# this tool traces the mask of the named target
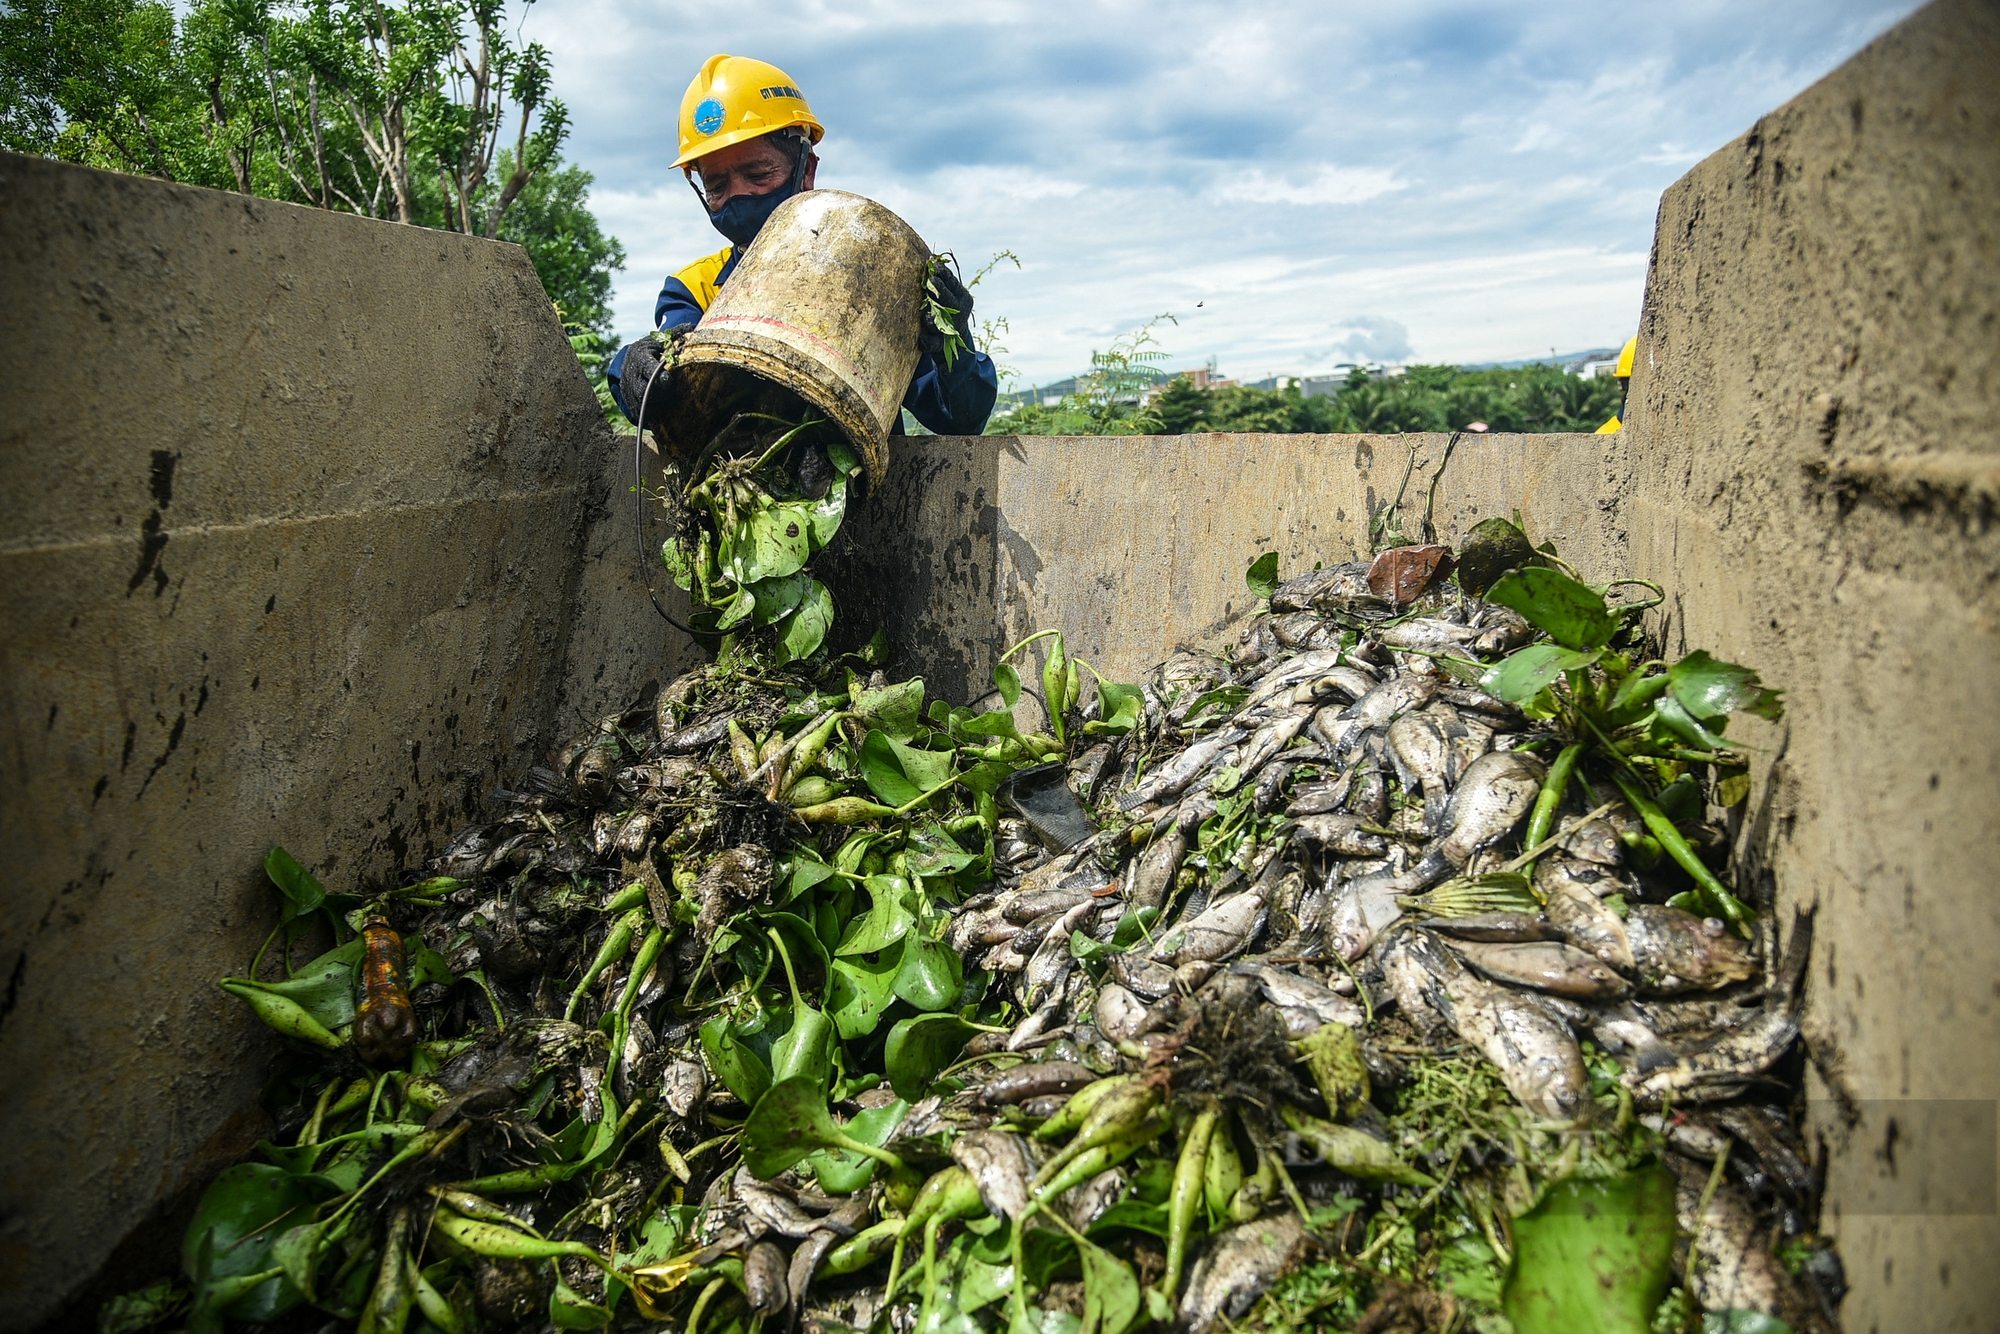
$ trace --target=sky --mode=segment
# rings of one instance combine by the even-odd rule
[[[680,94],[707,55],[751,55],[787,70],[827,127],[817,182],[880,200],[973,274],[998,252],[1012,251],[975,289],[979,319],[1005,318],[998,358],[1024,388],[1087,369],[1091,354],[1151,322],[1167,370],[1209,364],[1238,379],[1325,372],[1343,361],[1486,363],[1619,345],[1636,330],[1659,194],[1676,179],[1916,7],[1910,0],[1797,0],[1496,4],[1163,0],[1151,3],[748,0],[539,0],[521,18],[523,35],[546,44],[574,126],[566,153],[597,177],[591,207],[629,252],[614,298],[617,329],[627,339],[650,327],[653,298],[666,274],[723,246],[672,162]]]

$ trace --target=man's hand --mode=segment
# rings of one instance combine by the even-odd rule
[[[619,386],[621,396],[631,415],[636,417],[643,408],[646,420],[640,423],[644,428],[657,426],[665,420],[667,403],[666,376],[660,372],[663,361],[671,365],[674,343],[665,341],[672,335],[651,334],[643,337],[628,348],[623,365]]]
[[[936,364],[945,365],[952,359],[947,357],[946,341],[953,336],[968,351],[971,347],[973,296],[944,259],[939,257],[935,262],[928,279],[925,303],[920,324],[919,346]],[[954,327],[950,332],[941,328],[933,313],[933,303],[951,313],[946,317]]]

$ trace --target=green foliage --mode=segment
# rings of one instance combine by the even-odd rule
[[[1030,404],[996,420],[989,431],[1008,434],[1182,434],[1204,432],[1335,433],[1405,433],[1459,430],[1478,420],[1495,432],[1591,432],[1619,411],[1621,390],[1613,378],[1582,379],[1553,364],[1505,370],[1464,371],[1452,366],[1417,365],[1398,376],[1373,376],[1357,367],[1336,394],[1305,397],[1296,386],[1274,391],[1238,385],[1198,388],[1188,376],[1177,376],[1141,410],[1134,402],[1115,412],[1091,411],[1089,403],[1066,401],[1053,408]]]
[[[81,164],[522,243],[565,319],[597,335],[609,336],[610,273],[624,265],[623,247],[604,235],[584,202],[592,178],[577,168],[558,169],[569,115],[550,95],[549,54],[538,44],[512,41],[506,8],[496,0],[196,0],[183,10],[148,0],[19,0],[0,10],[0,147]]]

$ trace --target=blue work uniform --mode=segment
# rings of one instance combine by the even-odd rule
[[[997,372],[989,355],[969,349],[956,356],[950,369],[941,366],[922,350],[902,405],[923,427],[942,435],[976,435],[982,433],[997,397]],[[733,245],[685,267],[666,279],[656,303],[655,328],[668,330],[696,325],[736,267],[738,252]],[[623,403],[620,379],[628,348],[621,348],[606,367],[609,389],[628,420],[635,420],[635,406]],[[890,430],[891,435],[904,434],[900,414]]]

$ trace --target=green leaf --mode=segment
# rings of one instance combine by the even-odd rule
[[[1010,663],[1001,662],[993,668],[993,679],[1007,710],[1015,707],[1021,695],[1021,683],[1018,670]]]
[[[1667,676],[1673,697],[1695,718],[1706,720],[1725,716],[1735,711],[1748,711],[1774,721],[1783,715],[1782,693],[1763,686],[1757,673],[1749,668],[1715,659],[1704,651],[1698,650],[1687,655],[1669,669]]]
[[[802,849],[796,856],[793,864],[787,896],[787,901],[836,876],[835,869],[826,863],[806,854]]]
[[[892,1086],[900,1097],[914,1101],[925,1096],[933,1082],[980,1029],[952,1014],[927,1014],[901,1020],[890,1030],[885,1053],[885,1065]]]
[[[912,874],[927,877],[949,876],[980,861],[980,855],[965,851],[948,832],[934,821],[911,828],[907,838],[908,866]]]
[[[825,1090],[809,1077],[800,1076],[775,1084],[756,1103],[742,1129],[741,1147],[743,1162],[758,1179],[767,1180],[797,1164],[815,1150],[841,1147],[840,1133],[828,1110]]]
[[[908,804],[950,779],[954,770],[955,754],[949,751],[939,752],[916,749],[880,730],[870,731],[862,744],[859,761],[862,776],[872,790],[888,805],[898,807]]]
[[[830,1194],[849,1194],[864,1187],[872,1177],[877,1161],[853,1150],[839,1149],[817,1150],[804,1160],[815,1174],[823,1191]],[[908,1112],[910,1104],[900,1098],[887,1105],[862,1111],[846,1123],[844,1130],[849,1137],[878,1148],[886,1145]]]
[[[613,1314],[608,1307],[593,1302],[571,1288],[563,1279],[558,1268],[553,1290],[550,1295],[548,1308],[550,1321],[558,1328],[578,1330],[595,1329],[609,1323]]]
[[[290,921],[318,909],[326,899],[326,891],[321,883],[282,847],[272,847],[265,860],[266,873],[287,902],[280,918]]]
[[[893,987],[901,968],[901,944],[871,959],[864,956],[835,958],[832,964],[829,1010],[841,1039],[850,1040],[870,1035],[877,1028],[882,1013],[894,999]]]
[[[1665,1167],[1655,1164],[1613,1179],[1569,1178],[1551,1185],[1541,1202],[1513,1222],[1516,1256],[1503,1298],[1503,1308],[1518,1334],[1563,1334],[1583,1329],[1609,1334],[1644,1334],[1670,1280],[1675,1231],[1674,1178]]]
[[[853,712],[873,730],[879,730],[899,740],[909,740],[923,725],[922,713],[925,690],[921,677],[875,689],[863,689],[853,694]]]
[[[739,587],[722,610],[715,624],[717,631],[726,631],[749,620],[756,607],[756,598],[748,584]]]
[[[1738,1308],[1720,1312],[1707,1312],[1703,1313],[1702,1334],[1793,1334],[1792,1327],[1781,1319],[1758,1311]]]
[[[748,1105],[753,1105],[772,1084],[771,1070],[766,1059],[744,1041],[745,1033],[725,1015],[715,1015],[704,1023],[699,1030],[701,1043],[717,1076],[733,1094]]]
[[[1660,696],[1655,705],[1655,719],[1662,727],[1694,748],[1712,750],[1723,749],[1728,743],[1719,734],[1720,726],[1712,730],[1684,709],[1676,697],[1669,694]]]
[[[1600,656],[1601,650],[1580,651],[1567,649],[1553,643],[1541,643],[1516,651],[1484,673],[1479,682],[1481,689],[1499,699],[1518,704],[1532,699],[1569,671],[1589,665]]]
[[[809,514],[810,522],[809,535],[812,549],[815,553],[828,545],[838,530],[843,520],[848,497],[848,471],[841,471],[836,463],[837,475],[827,495],[818,501],[810,502]]]
[[[808,657],[820,647],[834,618],[834,605],[829,591],[818,580],[807,578],[808,587],[799,604],[797,613],[791,620],[780,638],[780,662],[798,661]]]
[[[800,572],[791,575],[761,580],[749,587],[755,598],[754,623],[760,626],[775,624],[796,610],[805,597],[810,586],[816,582],[807,574]]]
[[[298,1005],[328,1030],[337,1030],[353,1022],[356,972],[365,952],[365,942],[358,937],[298,968],[292,977],[278,982],[252,984],[261,990],[286,997]]]
[[[1519,567],[1536,558],[1535,550],[1517,525],[1503,518],[1495,517],[1481,522],[1470,531],[1458,554],[1458,576],[1462,589],[1475,596],[1483,595],[1505,572]]]
[[[1068,663],[1063,636],[1059,632],[1051,637],[1042,670],[1044,694],[1052,729],[1059,740],[1063,738],[1065,717],[1074,701],[1068,697]]]
[[[1095,1244],[1086,1241],[1078,1244],[1085,1287],[1085,1298],[1081,1334],[1122,1334],[1136,1322],[1143,1307],[1141,1287],[1131,1267],[1122,1260]]]
[[[1143,693],[1140,687],[1099,680],[1100,718],[1087,724],[1084,729],[1086,734],[1125,735],[1137,724],[1143,705]]]
[[[802,569],[811,553],[811,506],[809,502],[781,502],[740,511],[738,522],[725,539],[723,564],[727,573],[741,584],[748,585],[763,580],[789,575]]]
[[[918,933],[907,938],[903,952],[903,962],[892,988],[896,995],[921,1011],[938,1011],[952,1008],[963,989],[963,966],[958,952],[942,942],[923,939]]]
[[[1618,617],[1610,611],[1600,593],[1555,570],[1543,567],[1528,567],[1507,573],[1487,592],[1487,599],[1513,609],[1564,647],[1581,651],[1604,647],[1618,627]]]
[[[282,1222],[302,1223],[323,1194],[312,1179],[261,1164],[242,1163],[223,1170],[203,1195],[183,1242],[183,1264],[190,1274],[199,1275],[205,1266],[204,1287],[279,1267],[271,1253]],[[225,1304],[226,1313],[233,1319],[265,1323],[306,1299],[289,1277],[266,1280]]]
[[[1147,1233],[1164,1240],[1169,1236],[1170,1228],[1169,1210],[1166,1204],[1135,1199],[1126,1199],[1114,1204],[1096,1219],[1088,1230],[1088,1235],[1096,1237],[1122,1230],[1134,1230]]]
[[[917,919],[912,890],[908,880],[896,875],[876,875],[865,878],[864,884],[871,897],[871,909],[849,923],[835,951],[838,956],[870,954],[885,949],[903,939]]]
[[[1269,598],[1277,587],[1278,553],[1273,551],[1262,553],[1248,568],[1245,578],[1248,589],[1256,598]]]

